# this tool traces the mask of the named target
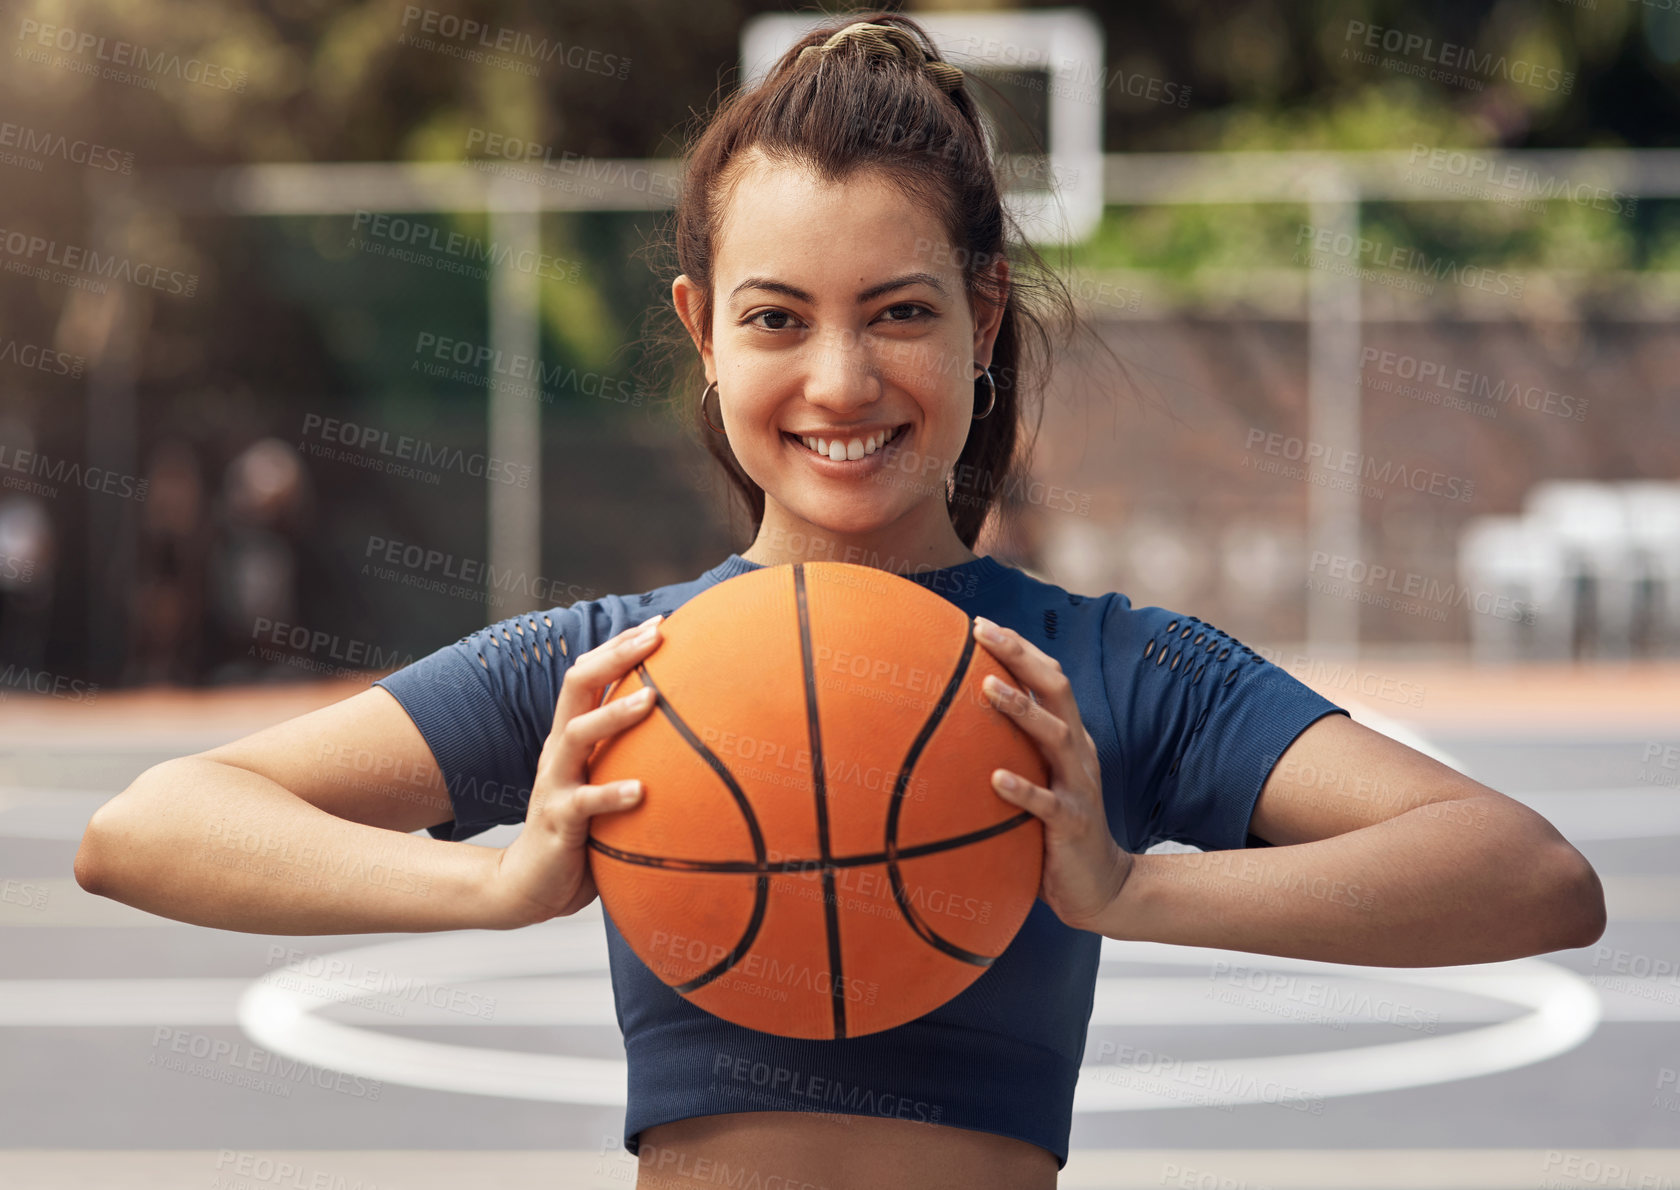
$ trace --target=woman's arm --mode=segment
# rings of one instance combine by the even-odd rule
[[[450,805],[437,764],[412,721],[389,693],[377,687],[216,749],[153,766],[92,816],[75,859],[75,877],[84,889],[162,916],[208,927],[259,933],[299,935],[514,927],[521,920],[490,898],[501,849],[407,834],[450,819]]]
[[[988,678],[984,689],[1042,747],[1052,783],[1044,788],[999,768],[993,778],[1000,797],[1037,815],[1045,825],[1045,862],[1041,894],[1066,924],[1120,939],[1157,941],[1363,965],[1428,966],[1489,962],[1590,945],[1602,935],[1606,917],[1601,884],[1588,862],[1540,814],[1341,714],[1322,715],[1302,730],[1273,766],[1248,817],[1248,831],[1275,846],[1174,854],[1126,853],[1109,831],[1095,746],[1061,664],[1014,631],[977,617],[977,638],[1023,684],[1026,694]]]
[[[1496,961],[1590,945],[1602,935],[1606,917],[1602,889],[1591,864],[1538,813],[1416,751],[1341,715],[1328,715],[1309,726],[1284,753],[1261,790],[1249,830],[1277,846],[1224,851],[1138,854],[1120,892],[1089,926],[1110,937],[1204,946],[1353,964],[1429,966]]]

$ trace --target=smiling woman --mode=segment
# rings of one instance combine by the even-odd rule
[[[683,191],[666,246],[679,274],[673,281],[674,337],[699,354],[691,391],[704,394],[688,416],[745,505],[757,541],[742,556],[765,563],[793,558],[782,543],[804,541],[812,531],[847,556],[884,558],[898,571],[963,563],[1002,493],[1024,476],[1023,412],[1047,381],[1054,343],[1083,330],[1064,285],[1020,236],[1004,207],[980,112],[961,71],[943,60],[919,26],[906,18],[879,16],[812,32],[793,46],[759,87],[733,95],[701,125],[687,153]]]
[[[652,1184],[1047,1190],[1065,1161],[1104,937],[1377,966],[1486,962],[1593,943],[1605,927],[1602,889],[1585,859],[1534,811],[1369,728],[1243,643],[1193,614],[1135,605],[1121,591],[1079,595],[973,549],[1021,459],[1019,427],[1050,363],[1044,311],[1068,313],[1066,294],[1009,225],[979,116],[964,80],[909,18],[883,14],[809,33],[757,87],[729,98],[693,143],[674,222],[673,312],[705,378],[681,397],[752,518],[753,542],[691,581],[531,612],[484,627],[389,675],[361,694],[206,753],[155,767],[93,816],[76,863],[82,886],[184,921],[271,934],[519,927],[575,913],[597,896],[586,847],[592,816],[655,806],[695,813],[639,779],[590,783],[592,749],[656,712],[679,722],[668,691],[603,699],[661,646],[660,619],[702,591],[765,566],[856,560],[926,585],[962,610],[972,632],[950,664],[959,674],[981,648],[1000,664],[984,693],[1040,751],[1049,784],[998,768],[989,774],[996,797],[1043,822],[1042,882],[1024,924],[972,983],[945,1004],[890,1029],[828,1041],[786,1037],[742,1027],[700,1009],[643,962],[603,912],[615,1007],[629,1071],[623,1140]],[[845,779],[810,760],[794,770],[815,794],[786,804],[813,855],[829,797],[845,797]],[[328,757],[375,757],[388,781],[346,784]],[[465,840],[501,822],[524,827],[504,849],[473,847]],[[827,969],[779,973],[845,994],[834,958]],[[723,728],[761,739],[764,722],[729,722]],[[390,872],[410,874],[430,896],[395,886]],[[239,839],[292,862],[245,856]],[[822,848],[824,879],[842,870]],[[378,872],[364,884],[327,875]]]

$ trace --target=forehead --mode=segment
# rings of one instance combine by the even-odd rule
[[[714,249],[714,277],[720,292],[727,292],[737,279],[749,275],[770,275],[810,288],[827,276],[846,286],[912,268],[959,278],[945,228],[935,211],[917,201],[882,171],[861,169],[842,181],[826,180],[806,165],[776,163],[751,150],[742,158],[718,225]]]

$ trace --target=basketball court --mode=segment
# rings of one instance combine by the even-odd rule
[[[624,1073],[598,909],[521,931],[302,937],[241,934],[175,923],[81,891],[70,865],[89,814],[151,763],[206,748],[366,687],[348,681],[207,692],[100,694],[92,704],[9,696],[0,723],[0,924],[8,960],[0,987],[5,1069],[0,1184],[22,1188],[621,1186],[635,1184],[636,1162],[620,1148]],[[1108,943],[1079,1088],[1065,1187],[1331,1188],[1680,1187],[1680,664],[1492,669],[1411,663],[1343,670],[1302,665],[1292,671],[1366,720],[1540,810],[1586,854],[1604,879],[1611,924],[1597,946],[1512,963],[1420,970],[1341,967],[1182,947]],[[502,846],[518,827],[498,827],[473,842]],[[1405,702],[1355,693],[1411,690]]]

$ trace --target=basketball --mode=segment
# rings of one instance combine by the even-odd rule
[[[730,578],[696,595],[663,620],[661,645],[606,693],[605,703],[651,685],[657,706],[631,727],[597,745],[588,763],[591,784],[637,777],[645,789],[637,806],[592,818],[588,860],[604,909],[637,956],[676,992],[716,1016],[756,1030],[809,1040],[855,1037],[897,1026],[943,1005],[978,979],[1015,936],[1036,898],[1042,867],[1042,823],[995,794],[989,773],[1001,765],[1045,786],[1049,775],[1036,744],[983,693],[984,676],[1011,677],[973,638],[971,618],[951,602],[909,579],[850,563],[810,562],[766,567]]]

